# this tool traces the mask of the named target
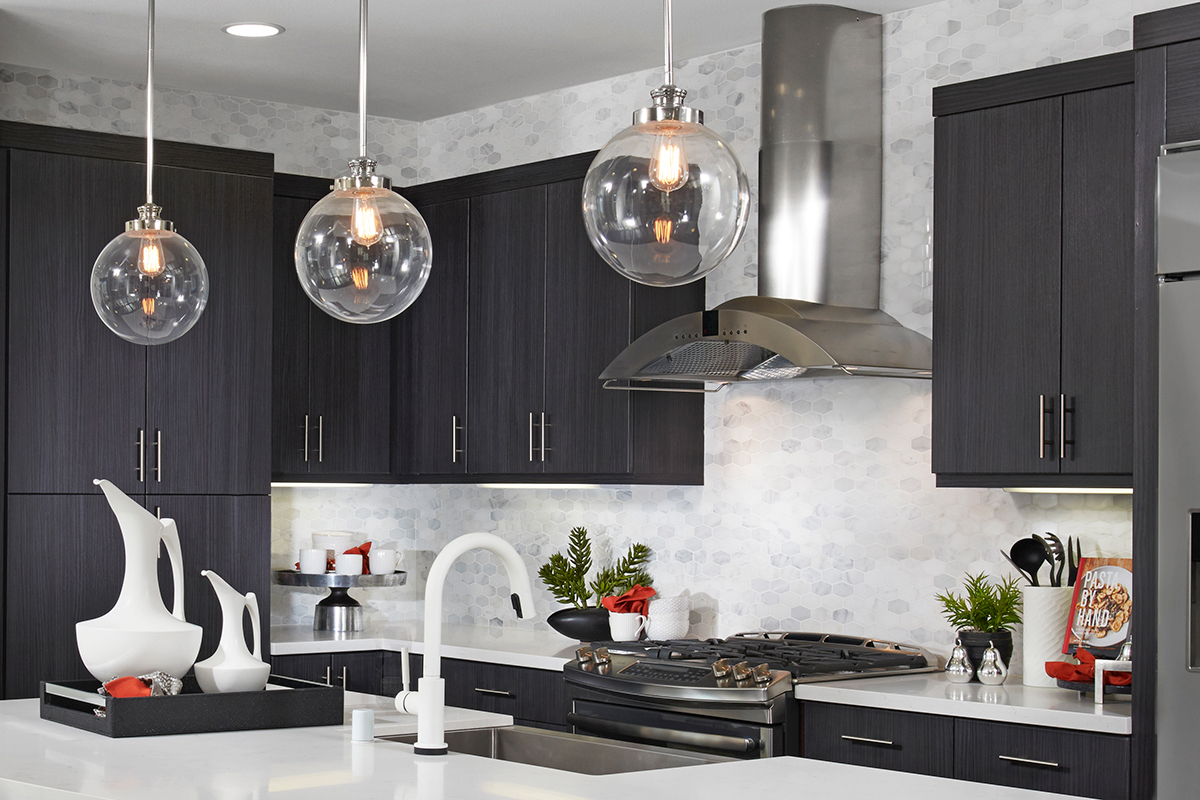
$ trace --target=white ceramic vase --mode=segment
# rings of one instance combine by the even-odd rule
[[[1023,652],[1022,664],[1023,670],[1022,683],[1027,686],[1044,687],[1057,687],[1055,679],[1046,674],[1045,665],[1047,661],[1065,661],[1069,658],[1061,653],[1068,620],[1073,588],[1069,586],[1060,587],[1022,586]]]
[[[175,522],[170,519],[158,519],[107,480],[96,480],[118,521],[124,542],[125,572],[120,594],[114,607],[102,617],[76,623],[77,646],[85,667],[98,680],[107,681],[115,677],[138,676],[159,670],[180,678],[193,666],[201,644],[202,628],[184,621],[184,585],[180,542]],[[168,612],[161,598],[157,574],[157,559],[161,540],[171,561],[174,590],[172,610]]]
[[[254,593],[241,594],[216,573],[205,569],[200,575],[208,578],[219,600],[222,611],[222,628],[218,648],[211,657],[195,664],[195,676],[202,690],[207,693],[219,693],[261,690],[265,688],[270,672],[270,665],[261,660],[261,635],[257,600]],[[245,641],[242,620],[247,609],[251,615],[254,651],[250,652]]]

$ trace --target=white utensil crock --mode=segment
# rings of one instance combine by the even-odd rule
[[[1070,606],[1074,588],[1069,586],[1059,587],[1029,586],[1022,586],[1023,652],[1023,685],[1039,687],[1057,687],[1055,679],[1046,674],[1045,665],[1047,661],[1067,661],[1068,657],[1061,652],[1068,621]]]

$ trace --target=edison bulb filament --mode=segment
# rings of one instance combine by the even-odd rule
[[[361,246],[369,247],[379,242],[383,234],[383,226],[378,207],[375,201],[368,195],[359,195],[355,197],[352,219],[351,233],[355,242]]]
[[[650,181],[653,186],[663,192],[671,192],[680,188],[687,182],[689,170],[685,155],[682,137],[676,135],[681,126],[676,122],[659,123],[659,132],[655,140],[650,166]]]
[[[161,273],[164,267],[162,252],[160,247],[154,236],[147,235],[144,240],[138,256],[138,269],[145,275],[153,277]]]

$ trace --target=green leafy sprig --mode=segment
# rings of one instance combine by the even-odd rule
[[[954,629],[987,632],[1011,630],[1013,626],[1021,622],[1020,606],[1020,592],[1017,579],[1011,576],[1002,580],[998,585],[990,584],[984,573],[973,576],[969,574],[963,579],[967,591],[964,599],[951,592],[936,595],[936,599],[941,603],[944,615]]]
[[[586,528],[576,527],[571,530],[566,555],[559,553],[552,554],[538,572],[539,577],[560,602],[582,608],[598,607],[604,597],[622,594],[635,585],[650,586],[653,580],[647,570],[651,554],[650,548],[640,543],[634,543],[622,558],[614,564],[600,569],[589,585],[586,577],[593,567],[591,542]]]

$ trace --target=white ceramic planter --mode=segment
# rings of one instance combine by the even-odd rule
[[[1022,586],[1023,618],[1023,682],[1025,686],[1044,687],[1056,687],[1055,679],[1046,674],[1045,665],[1047,661],[1065,661],[1069,659],[1061,651],[1068,622],[1069,610],[1074,587],[1066,586],[1062,587]]]

